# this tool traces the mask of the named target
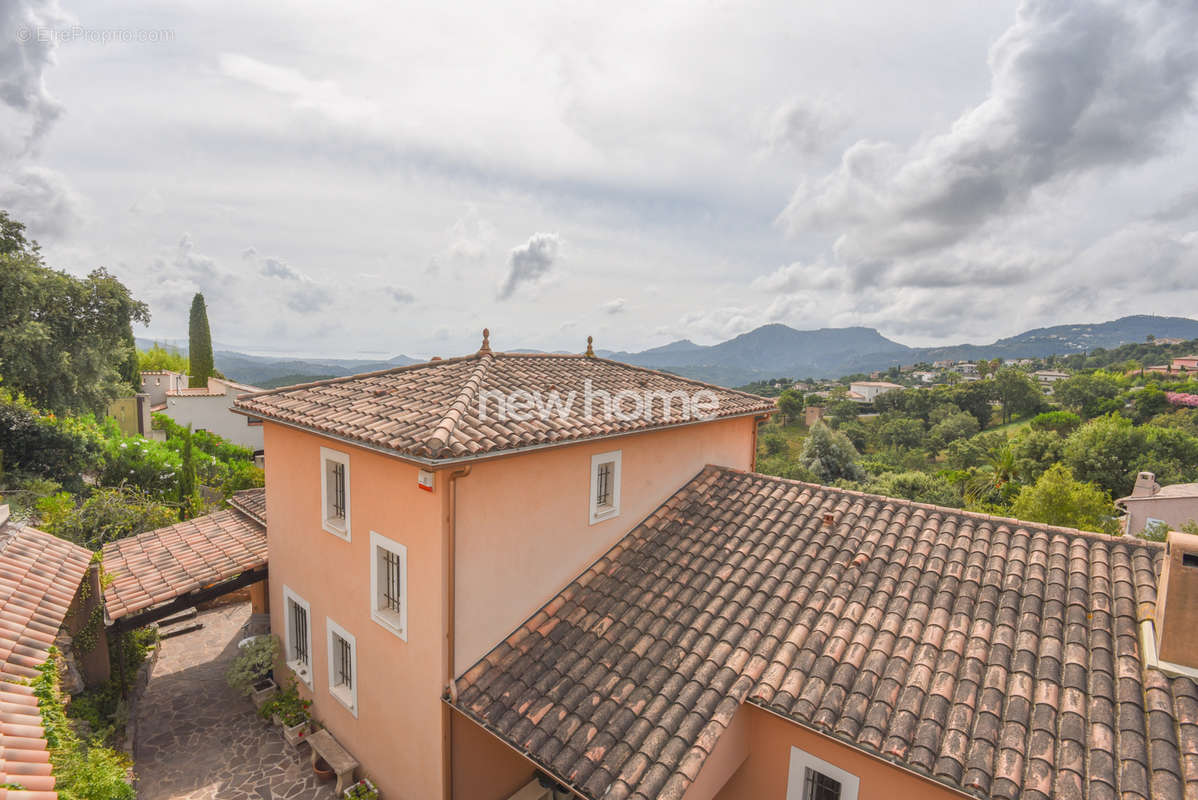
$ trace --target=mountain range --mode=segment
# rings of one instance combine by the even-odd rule
[[[1040,358],[1052,355],[1063,355],[1145,341],[1149,335],[1159,338],[1198,339],[1198,320],[1179,317],[1135,315],[1104,323],[1064,325],[1035,329],[989,343],[914,348],[886,338],[873,328],[857,327],[798,330],[782,324],[769,324],[715,345],[700,345],[686,339],[638,352],[597,350],[599,355],[632,364],[664,370],[729,387],[775,377],[832,377],[886,369],[892,366],[942,360],[971,360],[983,358]],[[285,358],[251,355],[221,348],[214,353],[217,368],[229,378],[264,388],[414,364],[417,360],[402,354],[386,361],[320,358]],[[151,344],[138,340],[141,348]]]

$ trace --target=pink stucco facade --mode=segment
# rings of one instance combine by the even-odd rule
[[[272,629],[281,636],[287,627],[284,587],[309,605],[311,684],[300,691],[313,699],[312,713],[362,763],[362,773],[375,780],[385,797],[408,800],[443,797],[451,761],[469,757],[468,741],[453,741],[451,718],[441,700],[449,670],[449,528],[452,515],[456,531],[456,643],[453,673],[460,675],[709,462],[749,470],[753,462],[755,419],[744,417],[545,449],[477,462],[457,482],[456,512],[450,515],[449,468],[435,470],[433,492],[418,487],[419,466],[389,455],[267,421],[263,432],[271,457],[266,464]],[[403,545],[407,554],[406,641],[371,617],[371,532]],[[322,447],[348,455],[350,526],[348,542],[322,527]],[[331,622],[354,636],[357,662],[356,716],[330,692],[327,635]],[[619,516],[590,524],[591,456],[614,451],[621,451],[621,500]],[[281,666],[278,674],[286,679],[291,670]]]

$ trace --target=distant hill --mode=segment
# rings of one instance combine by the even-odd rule
[[[597,350],[599,355],[632,364],[658,369],[726,386],[737,386],[782,375],[797,377],[834,377],[926,361],[990,358],[1038,358],[1113,348],[1123,344],[1144,342],[1149,334],[1159,338],[1198,339],[1198,319],[1137,315],[1103,323],[1066,325],[1034,329],[987,344],[965,344],[926,348],[912,348],[884,337],[874,328],[858,327],[797,330],[782,324],[769,324],[716,345],[699,345],[686,339],[638,352]],[[266,388],[391,368],[417,362],[403,354],[386,361],[313,358],[298,359],[251,355],[221,348],[215,352],[216,367],[231,379]],[[150,347],[150,340],[138,340],[139,347]]]
[[[1065,325],[1032,330],[988,344],[969,344],[915,349],[888,339],[872,328],[855,327],[801,331],[779,324],[766,325],[717,345],[704,346],[685,340],[635,353],[606,351],[601,354],[611,358],[733,387],[782,375],[801,377],[833,377],[925,361],[991,358],[1038,358],[1082,352],[1145,341],[1150,334],[1160,338],[1198,339],[1198,321],[1186,318],[1139,315],[1104,323]]]
[[[231,380],[265,388],[271,388],[298,383],[387,369],[417,363],[416,359],[401,354],[385,361],[369,360],[321,358],[286,358],[252,355],[224,349],[214,351],[215,368]],[[173,343],[158,341],[161,346],[186,354],[188,348]],[[155,344],[154,340],[137,339],[138,348],[146,349]]]

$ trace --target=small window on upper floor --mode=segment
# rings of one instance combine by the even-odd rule
[[[591,456],[590,502],[589,517],[592,524],[618,516],[620,507],[620,494],[621,450]]]
[[[349,458],[347,454],[322,447],[320,451],[321,457],[322,493],[322,526],[326,531],[350,541],[350,475]]]
[[[405,641],[407,640],[407,564],[406,547],[372,531],[371,539],[371,616],[373,620]]]

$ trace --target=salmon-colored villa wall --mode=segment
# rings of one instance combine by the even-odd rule
[[[547,449],[476,464],[470,474],[457,483],[457,590],[456,671],[461,674],[517,627],[709,463],[746,470],[752,468],[755,419],[744,417]],[[589,525],[591,455],[621,451],[621,502],[619,516]]]
[[[938,784],[858,751],[825,736],[816,733],[753,705],[746,704],[737,712],[734,722],[745,716],[748,724],[748,757],[731,778],[715,796],[715,800],[787,800],[787,784],[792,746],[859,777],[858,800],[951,800],[966,797]]]
[[[417,489],[418,467],[385,454],[265,421],[271,625],[282,639],[286,630],[284,585],[310,605],[312,687],[312,712],[362,764],[362,773],[376,780],[383,796],[405,800],[442,796],[445,734],[441,700],[447,667],[448,468],[436,472],[433,493]],[[744,469],[752,468],[755,419],[746,417],[539,450],[475,463],[470,474],[458,479],[456,510],[456,673],[460,675],[709,463]],[[407,642],[371,619],[370,576],[370,533],[374,531],[407,547]],[[321,446],[349,455],[350,542],[322,529]],[[356,637],[358,718],[328,692],[327,617]],[[621,503],[618,517],[589,525],[591,455],[621,450]],[[489,740],[473,748],[469,740],[454,743],[455,773],[475,767],[456,762],[476,750],[483,762],[514,763]]]
[[[417,468],[388,456],[267,422],[264,427],[268,457],[266,465],[271,615],[272,628],[282,639],[286,626],[283,592],[284,584],[310,604],[313,715],[363,764],[363,773],[376,781],[384,797],[408,800],[441,797],[443,755],[441,694],[444,688],[442,486],[434,494],[417,489]],[[407,547],[407,642],[371,619],[370,582],[370,531],[375,531]],[[322,530],[320,447],[349,453],[350,542]],[[344,628],[356,638],[358,684],[357,719],[329,693],[326,616]],[[284,667],[278,674],[289,678],[292,673]]]

